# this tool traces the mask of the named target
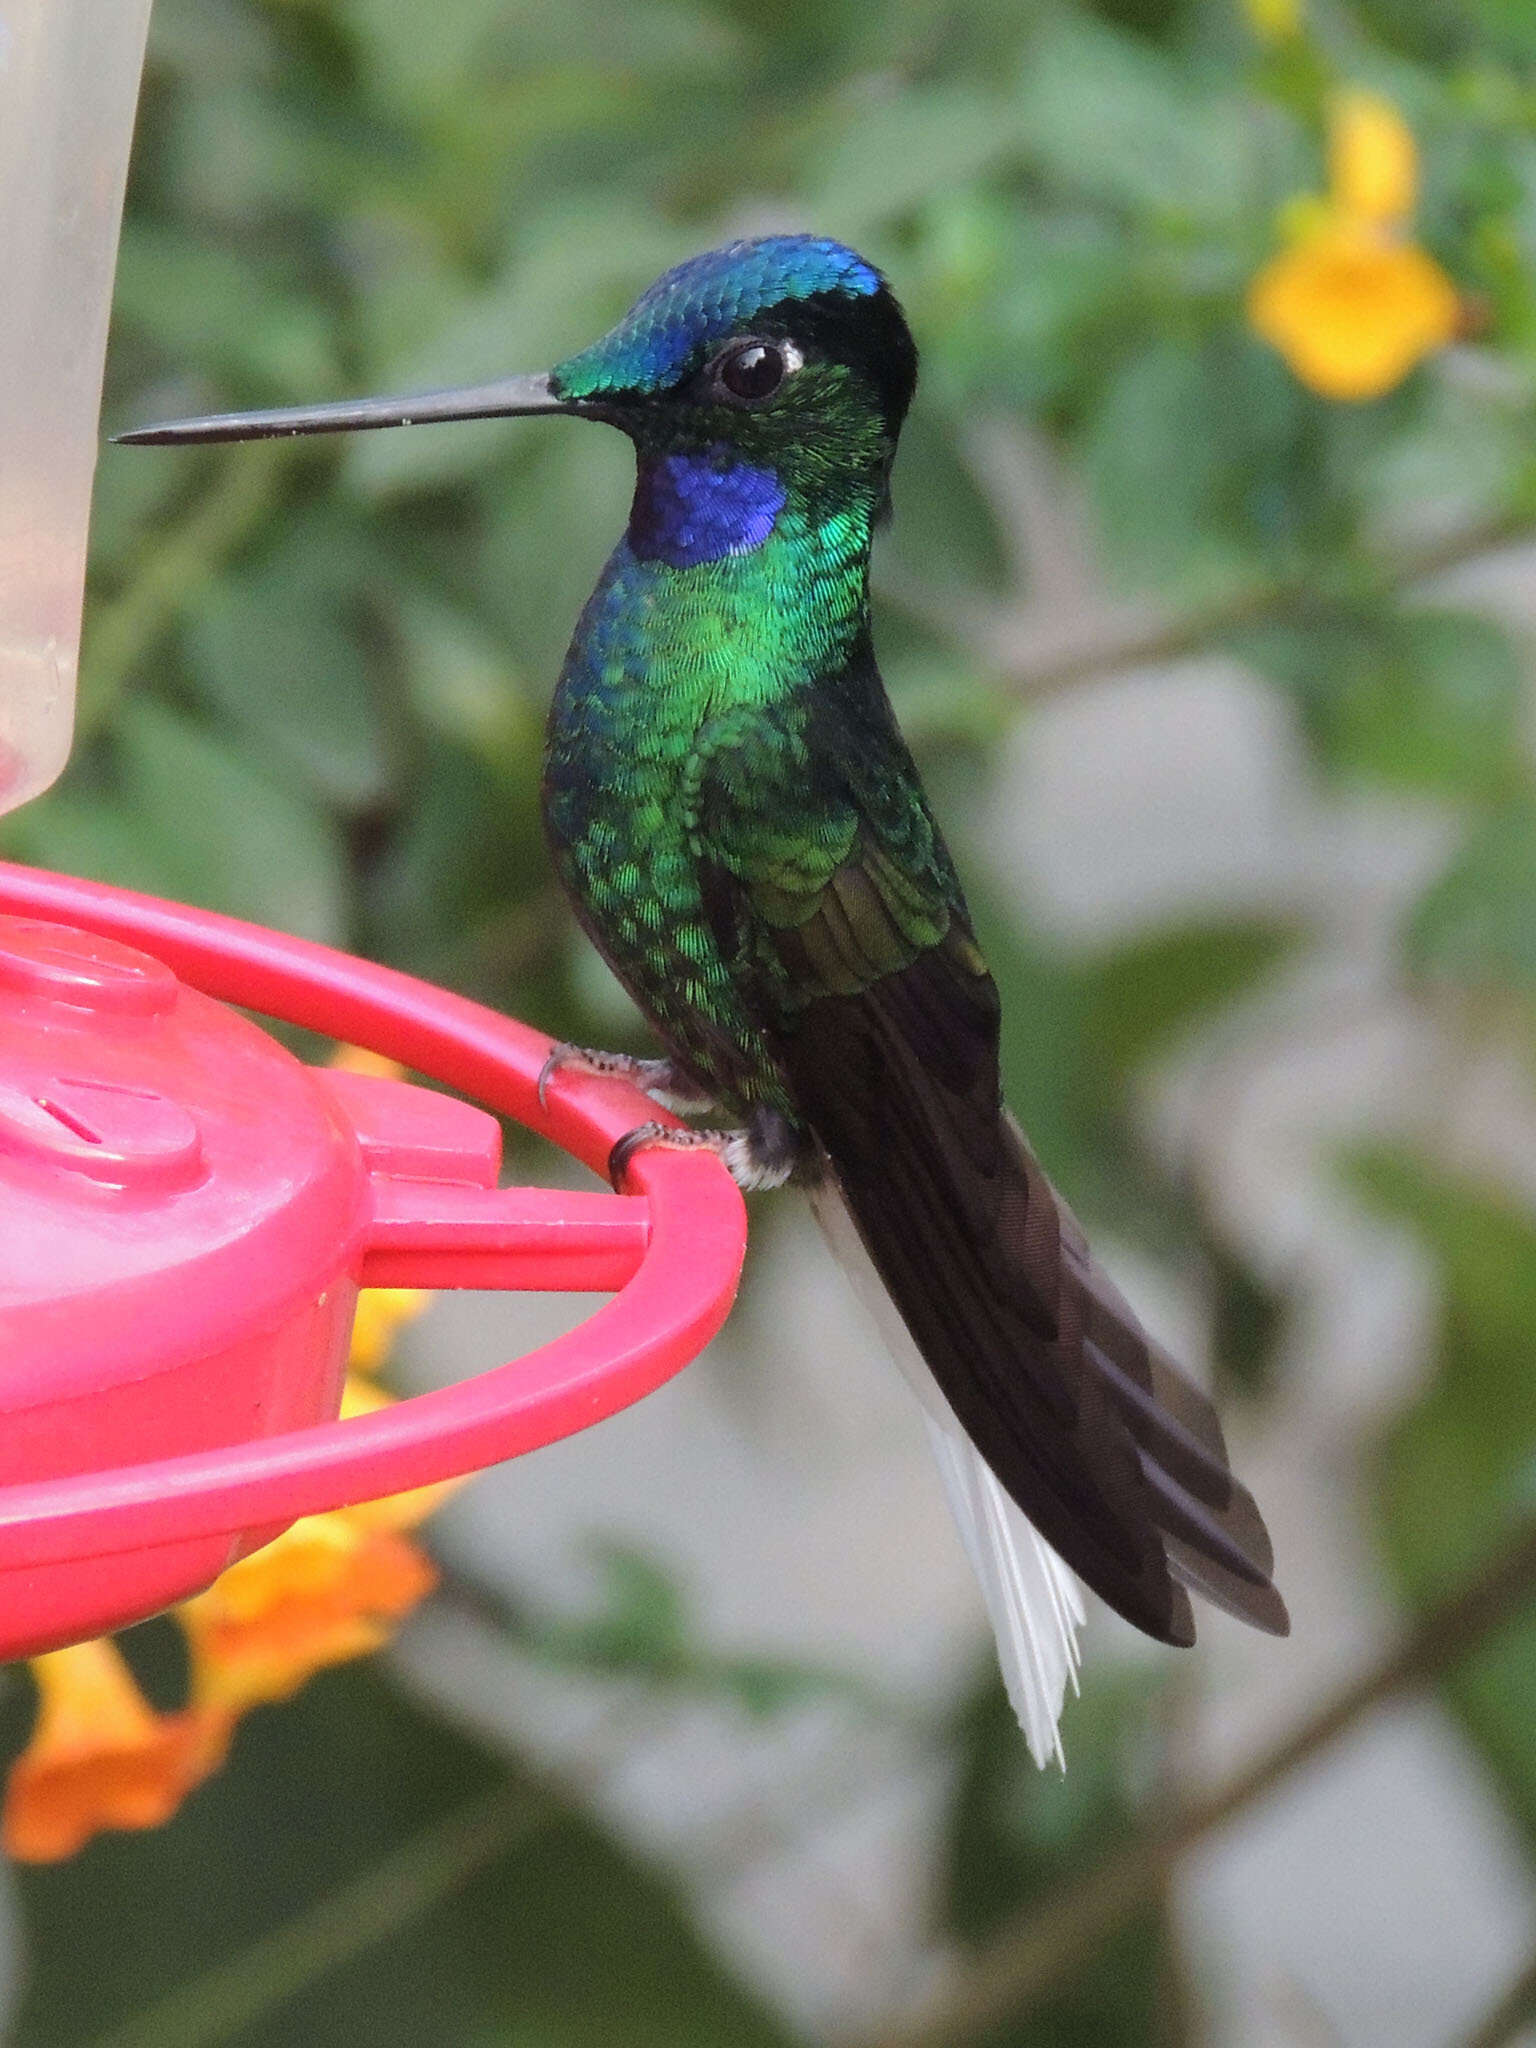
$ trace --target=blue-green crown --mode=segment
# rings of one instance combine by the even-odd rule
[[[667,390],[704,361],[712,347],[769,312],[832,293],[858,299],[879,293],[883,283],[880,273],[851,250],[832,240],[798,234],[735,242],[687,260],[657,279],[606,337],[554,367],[550,383],[562,398],[587,398],[620,393],[654,394]]]

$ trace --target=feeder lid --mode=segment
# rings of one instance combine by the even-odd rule
[[[0,916],[0,1409],[131,1378],[216,1352],[278,1321],[357,1271],[376,1210],[375,1176],[391,1174],[482,1189],[496,1184],[500,1127],[487,1113],[433,1090],[310,1069],[244,1016],[184,985],[159,959],[110,937],[34,918]]]

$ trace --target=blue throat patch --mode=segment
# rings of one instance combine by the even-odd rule
[[[729,460],[729,452],[720,447],[697,455],[673,454],[645,464],[640,471],[628,532],[631,550],[638,559],[658,559],[677,569],[691,567],[755,550],[768,539],[787,493],[774,473]]]

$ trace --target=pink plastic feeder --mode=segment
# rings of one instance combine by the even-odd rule
[[[585,1428],[651,1390],[696,1354],[729,1312],[745,1247],[744,1207],[712,1156],[642,1150],[627,1195],[496,1187],[500,1126],[486,1111],[425,1088],[310,1069],[224,1003],[234,1001],[376,1049],[538,1130],[600,1171],[615,1140],[654,1111],[627,1086],[558,1077],[541,1112],[535,1087],[550,1041],[475,1004],[325,948],[120,890],[0,864],[0,1656],[15,1656],[120,1626],[193,1592],[298,1516],[457,1475]],[[356,1290],[366,1284],[616,1292],[576,1331],[470,1382],[340,1424],[335,1419]]]
[[[641,1151],[626,1196],[498,1188],[500,1114],[520,1119],[602,1172],[615,1140],[656,1112],[630,1088],[557,1076],[546,1115],[535,1087],[549,1041],[476,1005],[318,946],[103,886],[0,864],[0,1659],[120,1627],[196,1590],[299,1516],[465,1473],[583,1428],[648,1392],[696,1353],[728,1313],[745,1247],[744,1208],[728,1176],[711,1156]],[[47,788],[69,752],[90,490],[113,259],[150,0],[6,0],[0,25],[0,645],[0,813]],[[336,1421],[357,1288],[371,1284],[613,1292],[615,1298],[572,1334],[470,1382],[343,1423]],[[233,1002],[376,1050],[487,1105],[485,1109],[426,1088],[309,1069],[228,1004]]]

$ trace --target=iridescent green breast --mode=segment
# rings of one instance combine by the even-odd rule
[[[798,819],[784,792],[802,786],[818,692],[842,671],[865,627],[868,518],[844,512],[817,520],[786,499],[771,475],[744,467],[722,448],[643,467],[630,525],[581,617],[550,711],[544,775],[544,818],[561,877],[592,937],[670,1048],[737,1115],[762,1102],[793,1115],[782,1077],[759,1026],[731,929],[711,895],[698,832],[698,780],[705,753],[731,740],[730,801],[744,838],[759,837],[765,824],[793,838]]]
[[[702,573],[639,562],[622,542],[582,618],[551,709],[545,757],[544,816],[560,875],[588,932],[672,1051],[737,1116],[763,1101],[790,1113],[778,1069],[745,1005],[705,903],[689,800],[690,770],[700,734],[734,686],[753,681],[749,645],[727,587],[708,600],[672,585]]]

